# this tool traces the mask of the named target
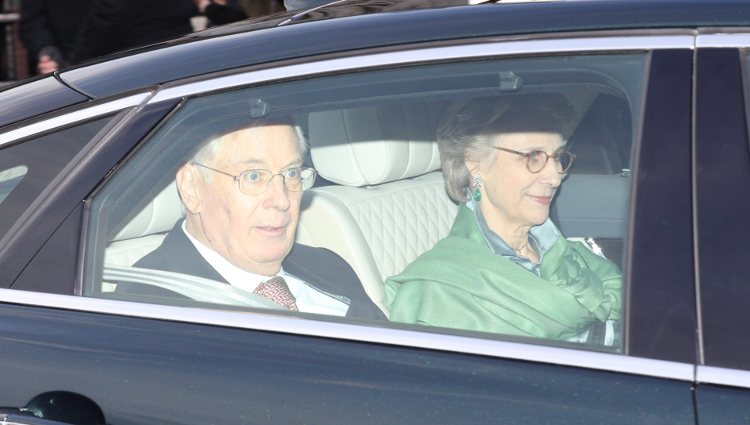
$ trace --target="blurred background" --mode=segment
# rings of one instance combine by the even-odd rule
[[[0,28],[2,35],[2,43],[0,43],[0,53],[2,53],[2,61],[0,64],[0,82],[7,82],[25,78],[29,76],[27,60],[27,54],[18,36],[18,26],[20,19],[20,0],[1,0],[0,7]]]
[[[0,87],[37,75],[52,72],[57,69],[120,50],[176,37],[208,27],[303,7],[313,7],[332,0],[80,0],[0,0],[0,33],[2,37],[0,44]]]

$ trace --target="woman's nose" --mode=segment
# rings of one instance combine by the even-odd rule
[[[554,159],[550,158],[547,163],[544,167],[540,172],[541,177],[543,182],[548,184],[553,187],[558,187],[561,183],[564,174],[562,172],[562,167],[560,163]]]

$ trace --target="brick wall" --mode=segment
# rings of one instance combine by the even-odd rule
[[[18,36],[18,22],[0,24],[0,39],[2,42],[2,58],[0,76],[0,81],[14,81],[26,78],[30,75],[28,68],[26,52]],[[20,0],[2,0],[3,13],[20,13]]]
[[[16,79],[18,80],[26,78],[30,76],[30,73],[28,69],[28,62],[27,53],[20,40],[20,37],[18,37],[18,25],[16,22],[13,29],[14,47],[15,71]]]

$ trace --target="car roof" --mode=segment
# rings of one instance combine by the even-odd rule
[[[309,56],[345,54],[353,50],[397,47],[417,43],[447,42],[451,40],[542,33],[603,30],[726,27],[750,26],[750,5],[744,0],[565,0],[526,3],[497,1],[477,4],[472,0],[339,0],[323,6],[296,13],[289,12],[240,22],[190,34],[181,38],[108,56],[55,74],[56,84],[66,86],[89,99],[97,99],[142,90],[162,84],[206,74],[281,61],[299,61]],[[23,97],[28,100],[27,90],[19,90],[0,91],[0,101]],[[25,113],[19,109],[12,120],[0,118],[1,126],[24,117]]]
[[[397,2],[377,0],[339,1],[304,13],[278,15],[258,21],[249,21],[196,34],[149,48],[108,58],[110,60],[59,73],[62,81],[84,94],[96,98],[206,73],[308,56],[343,52],[358,49],[465,38],[555,32],[644,28],[693,28],[709,26],[741,26],[750,24],[750,8],[745,0],[595,0],[465,5],[466,0],[406,0]]]

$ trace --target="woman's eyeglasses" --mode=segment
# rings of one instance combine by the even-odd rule
[[[542,171],[551,157],[556,162],[559,174],[564,174],[571,166],[575,158],[575,154],[562,150],[553,154],[549,154],[540,150],[536,150],[526,153],[497,146],[493,146],[493,148],[518,155],[526,158],[526,165],[528,170],[533,173],[538,173]]]

